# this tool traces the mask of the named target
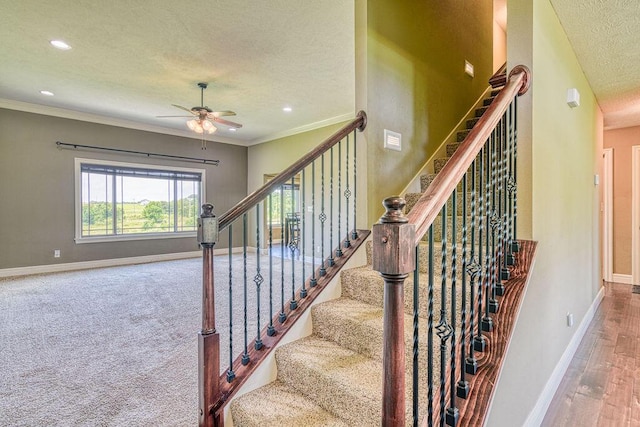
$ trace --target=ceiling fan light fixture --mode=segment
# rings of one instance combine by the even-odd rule
[[[213,134],[217,129],[209,120],[205,120],[202,122],[202,126],[203,130],[209,134]]]

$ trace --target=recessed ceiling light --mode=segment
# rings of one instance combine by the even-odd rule
[[[42,90],[39,92],[43,95],[50,96],[55,96],[53,95],[55,94],[50,91],[44,90]]]
[[[292,110],[292,108],[290,107],[284,107],[283,110],[285,112],[291,112]]]
[[[53,46],[61,50],[70,50],[71,48],[72,47],[65,42],[61,40],[51,40],[50,43]]]

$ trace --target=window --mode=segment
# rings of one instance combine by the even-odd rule
[[[287,214],[298,213],[300,212],[300,186],[298,177],[296,177],[293,184],[289,181],[271,193],[270,207],[271,206],[270,212],[268,211],[269,201],[267,201],[267,225],[277,227],[284,223],[284,218],[280,217],[283,212],[285,219]],[[269,181],[276,175],[265,175],[265,182]]]
[[[139,239],[194,236],[196,231],[202,198],[205,171],[201,169],[171,168],[160,166],[111,162],[86,159],[76,159],[76,242],[108,241],[126,239]]]

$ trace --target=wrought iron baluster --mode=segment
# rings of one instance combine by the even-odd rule
[[[291,291],[290,310],[294,310],[298,307],[298,303],[296,299],[295,280],[295,252],[297,251],[299,242],[296,234],[297,222],[296,224],[297,219],[295,211],[295,182],[293,176],[291,179],[291,206],[289,226],[289,238],[290,240],[289,245],[291,256]]]
[[[477,282],[477,331],[474,337],[473,346],[475,351],[485,352],[487,344],[487,339],[482,333],[483,297],[484,299],[483,290],[484,271],[486,264],[484,263],[483,250],[483,240],[485,228],[484,217],[485,214],[484,209],[485,190],[484,181],[484,157],[485,147],[483,147],[480,152],[476,160],[478,164],[478,213],[477,217],[478,223],[478,275],[479,279]]]
[[[267,329],[267,336],[275,336],[275,328],[273,324],[273,316],[274,318],[273,309],[273,215],[272,194],[269,194],[268,199],[269,212],[268,216],[269,230],[269,298],[269,325]]]
[[[284,247],[286,243],[284,236],[285,227],[284,216],[284,186],[280,186],[280,235],[281,239],[280,248],[280,264],[280,280],[281,308],[279,315],[279,320],[281,324],[286,320],[287,316],[285,312],[285,299],[284,278],[285,262]]]
[[[350,213],[349,210],[349,199],[351,195],[351,191],[349,185],[349,145],[350,139],[348,134],[346,137],[346,152],[345,169],[346,187],[344,192],[345,202],[345,212],[346,228],[345,226],[346,234],[343,246],[348,249],[351,245],[350,239],[349,220]]]
[[[342,188],[341,183],[342,161],[342,148],[341,150],[342,140],[338,144],[338,188],[337,195],[338,193],[337,202],[337,219],[338,227],[337,231],[338,243],[335,253],[336,259],[343,256],[342,248],[340,243],[341,237],[341,208]]]
[[[447,227],[447,206],[445,202],[442,208],[440,215],[442,216],[441,251],[441,284],[440,319],[438,324],[435,328],[440,341],[440,414],[445,414],[440,420],[440,426],[443,427],[446,421],[448,424],[448,411],[446,407],[446,395],[445,391],[446,377],[446,360],[447,340],[451,337],[452,329],[447,319],[446,299],[447,291],[447,235],[446,231]]]
[[[491,180],[490,182],[491,156],[490,141],[487,141],[484,148],[485,160],[485,167],[483,171],[485,186],[485,195],[484,199],[485,203],[484,216],[485,223],[484,260],[483,291],[485,299],[484,304],[484,315],[481,322],[481,329],[485,332],[491,332],[493,328],[492,318],[490,316],[490,303],[491,297],[490,293],[491,279],[490,231],[491,205]]]
[[[494,128],[491,135],[489,148],[491,159],[490,175],[491,191],[491,211],[489,222],[491,229],[491,246],[490,265],[489,288],[490,293],[489,304],[489,313],[497,313],[499,306],[496,296],[497,294],[497,264],[496,252],[497,248],[495,239],[496,235],[500,231],[499,222],[499,216],[497,210],[497,178],[496,180],[497,166],[496,129]]]
[[[299,239],[299,244],[301,248],[302,254],[302,273],[301,277],[302,285],[300,293],[300,298],[306,298],[307,294],[306,283],[306,271],[305,273],[306,260],[305,258],[306,252],[305,248],[307,243],[306,240],[306,230],[305,226],[306,208],[306,186],[305,173],[306,169],[303,169],[301,173],[301,212],[300,217],[301,225]]]
[[[431,427],[434,425],[433,413],[434,415],[433,400],[434,395],[433,374],[434,369],[433,362],[434,355],[433,352],[434,345],[433,344],[434,314],[433,312],[434,306],[433,300],[434,298],[434,241],[433,224],[430,224],[428,232],[428,314],[427,337],[427,376],[428,392],[427,396],[428,412],[428,425]]]
[[[250,358],[248,352],[248,322],[247,318],[248,298],[247,275],[247,236],[248,232],[247,227],[247,215],[246,212],[243,216],[243,300],[244,340],[244,349],[242,357],[242,364],[245,365],[249,364]]]
[[[260,230],[260,204],[256,204],[256,209],[256,273],[253,280],[256,287],[257,322],[257,326],[256,339],[253,347],[257,350],[262,349],[263,345],[261,337],[261,300],[260,296],[261,286],[264,281],[264,279],[261,273],[260,262],[261,249]]]
[[[233,240],[232,235],[232,223],[228,228],[228,279],[229,310],[229,366],[226,377],[228,382],[231,383],[235,378],[235,373],[233,369],[233,359],[234,355],[233,348],[233,280],[233,272],[232,268],[233,264],[232,251],[232,244]]]
[[[353,133],[353,217],[354,227],[351,235],[351,239],[355,241],[358,237],[357,226],[357,159],[356,161],[357,153],[357,145],[356,130]]]
[[[321,212],[319,216],[321,227],[321,263],[319,271],[319,274],[321,277],[326,275],[325,260],[324,254],[325,232],[324,226],[327,218],[324,207],[325,203],[325,167],[324,154],[322,154],[321,159]]]
[[[500,242],[500,247],[499,251],[501,259],[501,265],[500,280],[509,280],[510,276],[510,272],[508,268],[507,259],[507,255],[508,251],[507,246],[509,240],[508,217],[507,205],[508,201],[508,161],[507,126],[508,115],[506,111],[501,120],[501,136],[500,140],[501,148],[500,186],[500,192],[501,196],[500,201],[502,224],[502,230]]]
[[[470,302],[469,325],[469,337],[470,341],[469,350],[469,354],[465,361],[465,373],[472,375],[477,374],[478,363],[475,354],[475,350],[474,346],[475,342],[474,332],[475,328],[475,309],[476,303],[475,288],[478,275],[480,271],[480,267],[476,259],[476,181],[477,169],[476,167],[477,159],[471,164],[471,250],[469,263],[465,271],[470,277]]]
[[[414,427],[417,427],[419,420],[419,335],[419,282],[420,284],[419,273],[420,269],[419,262],[420,244],[415,248],[415,269],[413,275],[414,284],[413,285],[413,349],[412,372],[412,387],[413,391],[412,408],[412,422]]]
[[[334,226],[333,222],[334,218],[334,200],[333,195],[334,191],[334,151],[333,146],[330,149],[330,170],[329,211],[330,209],[329,218],[329,257],[327,261],[329,266],[331,267],[335,265],[335,261],[333,255],[333,250],[334,246],[333,239],[333,230]]]
[[[449,406],[446,411],[446,423],[451,426],[456,426],[459,418],[459,411],[456,405],[456,325],[456,290],[457,280],[456,276],[457,272],[457,214],[457,186],[453,191],[451,197],[452,208],[451,231],[451,259],[450,314],[450,369],[449,380],[450,384]]]
[[[514,98],[512,105],[513,105],[513,123],[514,121],[513,130],[513,178],[514,182],[513,197],[513,240],[511,250],[514,252],[519,252],[519,244],[516,238],[517,232],[517,187],[515,183],[517,182],[517,113],[517,98]]]
[[[315,218],[316,208],[315,187],[316,183],[315,176],[315,161],[313,161],[311,165],[312,196],[312,200],[311,205],[312,209],[311,216],[312,220],[311,224],[312,242],[312,275],[310,281],[310,287],[314,287],[317,285],[316,270],[316,258],[315,253],[316,249],[315,242],[315,231],[316,227]]]
[[[461,238],[462,252],[461,283],[462,290],[461,313],[460,366],[460,378],[456,386],[456,396],[466,399],[469,393],[469,384],[465,376],[465,360],[467,353],[466,349],[467,337],[467,274],[466,272],[468,264],[467,257],[467,239],[468,235],[467,224],[467,195],[467,184],[469,172],[468,170],[462,178],[462,229]]]

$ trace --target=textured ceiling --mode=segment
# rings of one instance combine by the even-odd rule
[[[550,0],[577,55],[578,59],[603,111],[605,119],[605,128],[614,128],[640,125],[640,2],[636,0]]]
[[[222,126],[210,139],[247,145],[293,131],[354,117],[354,29],[353,2],[342,0],[303,1],[291,0],[258,0],[181,2],[165,0],[140,1],[120,0],[105,1],[77,0],[40,1],[24,0],[0,0],[0,107],[14,108],[190,136],[195,135],[185,130],[185,119],[157,119],[158,115],[182,114],[171,103],[191,107],[200,105],[200,93],[196,83],[202,81],[211,83],[204,95],[205,104],[216,110],[228,109],[238,112],[233,119],[245,126],[234,134]],[[48,45],[51,39],[62,39],[73,47],[68,51],[60,51]],[[52,98],[41,95],[39,90],[48,90],[56,94]],[[284,106],[292,106],[292,113],[283,113]]]

